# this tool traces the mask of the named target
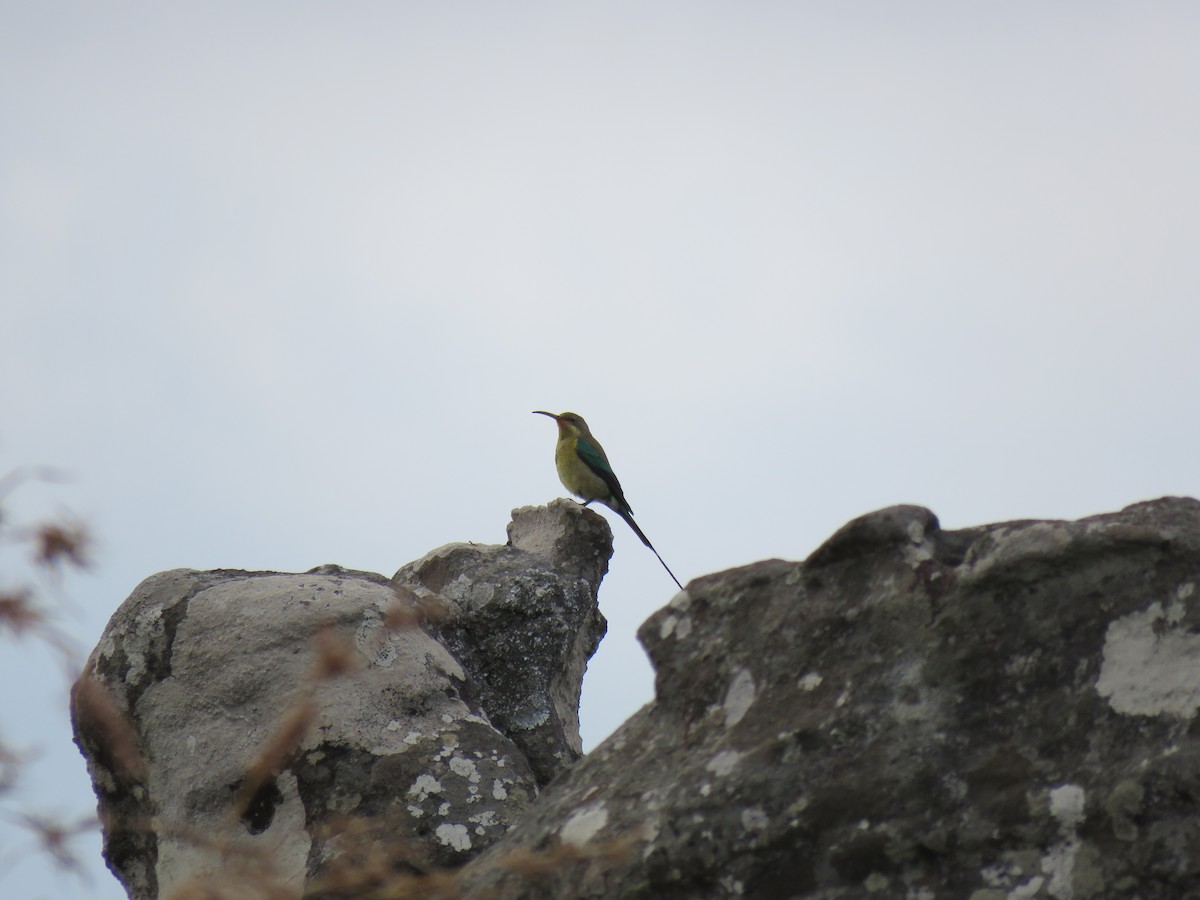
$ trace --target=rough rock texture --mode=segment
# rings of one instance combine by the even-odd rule
[[[593,602],[612,537],[598,516],[567,502],[515,512],[507,549],[452,545],[399,570],[394,587],[406,602],[445,612],[415,631],[388,632],[382,625],[393,591],[382,578],[330,569],[303,576],[176,572],[150,578],[115,616],[81,684],[103,683],[134,716],[150,769],[143,782],[116,774],[110,728],[85,704],[76,719],[105,810],[126,816],[106,831],[108,857],[139,898],[213,864],[214,852],[167,829],[129,826],[145,814],[226,836],[231,794],[321,656],[311,649],[318,623],[332,620],[361,658],[359,671],[316,681],[317,723],[233,830],[233,837],[270,848],[297,885],[332,852],[363,852],[383,839],[330,840],[317,827],[335,812],[386,816],[436,864],[462,865],[451,889],[444,879],[403,895],[493,898],[884,898],[965,900],[1176,900],[1200,894],[1200,501],[1166,498],[1076,522],[1012,522],[944,533],[931,511],[907,505],[851,521],[803,563],[768,561],[695,580],[639,631],[657,671],[656,698],[588,756],[561,772],[579,752],[574,718],[579,674],[603,627]],[[531,803],[538,784],[557,772],[556,781]]]
[[[612,533],[604,519],[569,500],[558,500],[543,508],[528,507],[515,510],[508,529],[509,547],[504,550],[472,544],[451,544],[397,570],[393,581],[412,590],[417,597],[438,596],[455,601],[462,612],[439,627],[437,634],[465,668],[493,724],[520,747],[542,786],[582,755],[578,712],[583,673],[607,626],[596,605],[596,589],[604,575],[612,552]]]
[[[406,867],[455,866],[501,836],[518,819],[543,782],[578,757],[577,701],[583,672],[605,629],[595,598],[611,549],[611,535],[602,517],[566,502],[515,511],[508,546],[451,545],[401,570],[397,581],[327,565],[304,575],[233,571],[168,571],[145,580],[115,613],[90,658],[73,697],[73,722],[100,800],[107,860],[133,898],[165,897],[198,880],[225,888],[223,896],[256,897],[243,865],[247,848],[263,851],[271,864],[251,869],[298,897],[308,877],[325,873],[330,858],[343,851],[362,852],[363,837],[351,838],[345,821],[381,823],[372,840],[402,853]],[[99,689],[132,724],[145,770],[118,764],[113,716],[95,699]]]
[[[1014,522],[944,533],[929,510],[905,506],[870,514],[842,528],[805,563],[767,561],[694,581],[639,631],[657,670],[656,698],[545,792],[512,833],[465,867],[459,879],[468,897],[775,898],[993,899],[1200,898],[1200,502],[1169,497],[1077,522]]]

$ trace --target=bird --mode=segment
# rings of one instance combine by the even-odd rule
[[[682,585],[635,521],[621,486],[601,445],[592,434],[583,417],[573,412],[557,414],[537,409],[532,413],[547,416],[556,421],[559,433],[555,453],[556,469],[561,482],[573,494],[581,498],[585,507],[596,500],[618,514],[631,528],[644,545],[650,549],[679,588],[683,590]]]

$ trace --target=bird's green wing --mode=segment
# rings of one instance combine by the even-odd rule
[[[580,436],[576,441],[575,449],[578,456],[588,467],[592,471],[603,480],[608,487],[611,494],[624,508],[628,509],[621,486],[603,451],[587,438]]]
[[[594,472],[607,482],[615,482],[615,475],[603,451],[585,437],[581,436],[576,439],[575,450],[580,459]]]

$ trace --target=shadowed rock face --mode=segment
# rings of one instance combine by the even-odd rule
[[[1176,898],[1200,895],[1200,741],[1195,723],[1200,697],[1200,502],[1165,498],[1076,522],[1016,522],[943,533],[928,509],[900,506],[864,516],[841,529],[805,563],[764,562],[694,581],[638,632],[657,669],[657,698],[545,792],[514,832],[466,868],[460,879],[471,897],[972,898]],[[560,854],[554,866],[531,877],[506,862],[522,847]]]
[[[206,829],[228,821],[229,796],[313,664],[312,633],[330,615],[363,658],[361,671],[319,681],[316,721],[236,837],[270,847],[301,879],[334,854],[385,846],[380,838],[328,839],[313,824],[341,810],[393,817],[399,833],[418,845],[430,865],[462,865],[448,890],[470,898],[904,898],[908,900],[1044,898],[1183,898],[1200,894],[1200,514],[1198,501],[1170,497],[1076,522],[1013,522],[944,533],[929,510],[904,505],[872,513],[845,525],[803,564],[773,560],[694,580],[638,632],[657,670],[656,698],[578,763],[578,677],[604,626],[592,601],[612,544],[603,519],[564,501],[514,514],[509,548],[451,545],[399,570],[403,596],[442,612],[421,629],[390,633],[380,625],[392,587],[380,577],[329,569],[301,576],[176,572],[150,578],[116,614],[84,677],[105,684],[136,722],[149,767],[142,782],[117,775],[95,714],[76,709],[77,727],[105,810],[178,817]],[[194,844],[149,830],[108,826],[108,858],[147,897],[167,873],[205,872]]]
[[[509,546],[450,545],[401,570],[396,580],[328,565],[302,575],[263,572],[175,570],[147,578],[113,616],[75,691],[73,709],[78,743],[86,755],[105,819],[105,858],[134,898],[165,897],[196,882],[214,883],[230,896],[252,897],[268,884],[299,897],[307,877],[324,873],[337,853],[363,854],[366,843],[403,858],[405,870],[455,866],[504,834],[548,780],[580,755],[577,714],[580,680],[606,626],[595,599],[611,550],[611,534],[602,518],[563,500],[548,507],[515,510]],[[97,687],[131,721],[146,766],[134,775],[114,760],[112,725],[94,699]]]
[[[492,723],[518,745],[542,786],[582,755],[578,713],[583,674],[607,627],[598,609],[596,595],[612,552],[612,536],[606,521],[570,500],[559,500],[544,508],[526,508],[515,511],[508,529],[508,552],[473,544],[451,544],[399,569],[392,580],[420,597],[436,596],[455,602],[458,613],[436,625],[436,635],[467,670],[469,679]]]

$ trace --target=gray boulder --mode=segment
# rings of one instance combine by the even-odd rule
[[[595,598],[611,549],[611,533],[598,515],[565,500],[548,507],[516,510],[507,546],[451,545],[401,570],[396,580],[328,565],[302,575],[263,572],[175,570],[147,578],[114,614],[73,693],[73,721],[100,800],[107,861],[133,898],[296,896],[335,890],[351,867],[359,890],[364,866],[378,865],[381,882],[395,870],[414,872],[453,867],[499,838],[518,820],[542,784],[580,755],[577,708],[581,676],[605,629]],[[123,741],[134,748],[135,764],[114,751]]]

